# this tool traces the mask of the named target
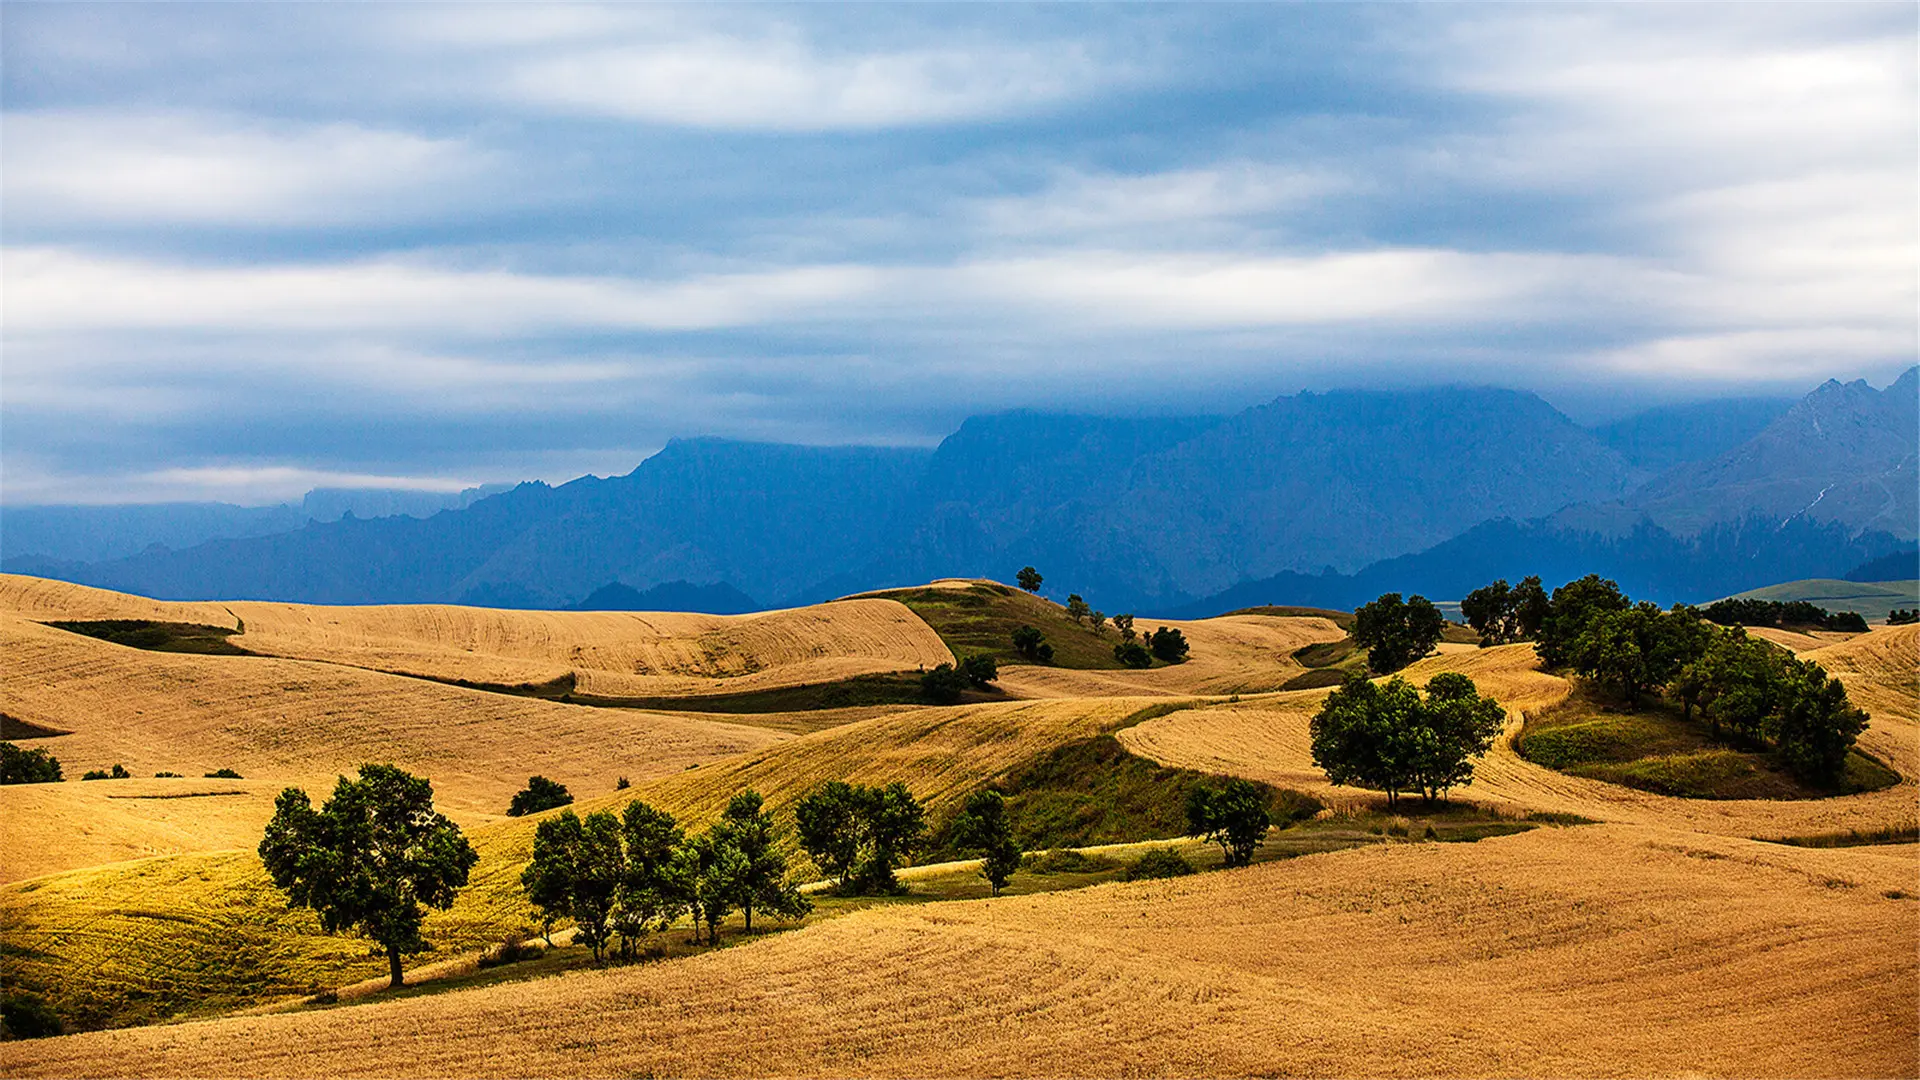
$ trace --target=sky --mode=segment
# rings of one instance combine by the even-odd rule
[[[8,0],[0,25],[0,499],[8,504],[291,499],[313,486],[455,490],[479,483],[625,473],[674,436],[932,446],[968,415],[1017,408],[1116,414],[1229,412],[1304,389],[1468,383],[1530,388],[1585,423],[1676,400],[1803,393],[1831,376],[1882,384],[1916,361],[1920,296],[1920,8],[1913,4],[1056,6],[40,5]]]

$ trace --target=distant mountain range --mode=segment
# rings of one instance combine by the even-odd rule
[[[522,486],[425,517],[356,517],[88,560],[23,549],[6,511],[5,567],[160,597],[266,598],[328,603],[439,602],[561,608],[598,594],[605,605],[668,583],[725,585],[732,597],[672,603],[799,603],[942,576],[1008,576],[1027,563],[1042,568],[1050,596],[1078,592],[1105,610],[1173,611],[1272,602],[1346,606],[1391,587],[1450,599],[1490,578],[1614,571],[1637,596],[1701,600],[1792,577],[1837,577],[1915,539],[1916,371],[1884,390],[1830,381],[1794,404],[1744,400],[1660,410],[1595,430],[1584,429],[1531,393],[1479,388],[1298,394],[1225,417],[1123,419],[1017,413],[971,418],[935,450],[790,446],[702,438],[676,440],[625,476]]]

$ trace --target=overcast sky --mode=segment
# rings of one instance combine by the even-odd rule
[[[482,482],[625,472],[675,434],[930,446],[968,414],[1018,407],[1114,413],[1228,411],[1302,389],[1481,382],[1533,389],[1585,422],[1664,400],[1801,393],[1830,376],[1890,380],[1917,354],[1916,5],[1051,7],[53,6],[5,3],[0,235],[5,244],[0,436],[6,502],[278,501],[319,485],[455,488]]]

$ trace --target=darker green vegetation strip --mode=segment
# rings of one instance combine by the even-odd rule
[[[1166,767],[1129,753],[1112,735],[1100,735],[1059,746],[1013,770],[996,787],[1006,798],[1006,814],[1014,837],[1025,850],[1121,843],[1178,836],[1187,833],[1186,800],[1190,788],[1218,782],[1220,778],[1198,771]],[[1288,823],[1312,817],[1323,806],[1309,795],[1262,785],[1275,823]],[[955,850],[945,825],[936,834],[928,861],[966,857]]]
[[[1351,632],[1355,624],[1355,616],[1352,612],[1312,607],[1277,605],[1262,605],[1226,612],[1222,617],[1231,616],[1252,615],[1276,617],[1323,617],[1333,622],[1342,629]]]
[[[239,631],[233,628],[202,624],[140,620],[98,620],[94,621],[50,621],[43,625],[125,646],[150,651],[210,655],[254,655],[228,640]]]
[[[1114,647],[1121,638],[1111,626],[1097,631],[1087,622],[1070,619],[1065,608],[1033,595],[998,584],[981,582],[955,588],[917,588],[881,591],[848,598],[884,598],[903,603],[931,627],[956,656],[988,654],[1003,664],[1033,663],[1013,648],[1013,633],[1026,625],[1039,630],[1053,650],[1052,666],[1076,669],[1119,669],[1125,667],[1114,655]],[[1136,629],[1143,635],[1151,632],[1155,624],[1143,618]]]
[[[1920,843],[1920,824],[1907,824],[1867,830],[1857,830],[1774,838],[1757,837],[1760,841],[1800,847],[1824,848]]]
[[[1337,641],[1317,643],[1305,646],[1292,652],[1293,659],[1308,670],[1282,684],[1281,690],[1300,690],[1339,686],[1350,676],[1365,676],[1369,674],[1366,651],[1350,636]]]
[[[1763,745],[1726,734],[1717,739],[1705,722],[1683,718],[1681,707],[1664,700],[1652,700],[1631,712],[1583,685],[1563,703],[1528,719],[1515,747],[1526,760],[1578,776],[1602,780],[1665,795],[1711,799],[1804,799],[1880,790],[1898,782],[1898,774],[1858,748],[1849,753],[1838,784],[1820,784],[1801,779],[1778,762],[1777,755]]]
[[[395,673],[469,689],[596,707],[725,714],[760,714],[816,711],[877,705],[926,704],[928,700],[922,681],[924,673],[903,671],[862,675],[828,682],[724,694],[672,696],[607,696],[578,693],[575,676],[571,672],[546,682],[507,684],[443,678],[409,673]],[[963,703],[1006,700],[999,690],[963,690],[958,700]]]

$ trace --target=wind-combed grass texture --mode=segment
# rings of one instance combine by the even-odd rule
[[[953,660],[938,636],[905,607],[886,600],[863,600],[731,617],[690,613],[546,612],[430,605],[344,607],[264,602],[174,604],[17,575],[0,575],[0,609],[34,621],[134,619],[236,627],[228,643],[253,654],[315,660],[455,682],[508,686],[538,686],[571,676],[578,692],[603,696],[677,696],[828,682],[868,673],[914,670]]]
[[[1605,826],[1544,830],[1477,844],[1389,844],[1224,872],[999,900],[875,908],[799,932],[697,958],[328,1011],[120,1031],[0,1046],[0,1064],[11,1077],[137,1073],[153,1076],[920,1075],[930,1066],[954,1075],[1557,1075],[1889,1076],[1920,1070],[1920,1023],[1914,1007],[1920,903],[1885,895],[1911,886],[1911,859],[1864,850],[1820,851]]]

